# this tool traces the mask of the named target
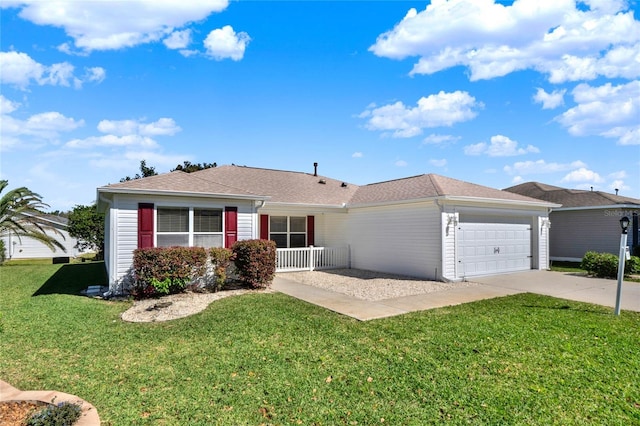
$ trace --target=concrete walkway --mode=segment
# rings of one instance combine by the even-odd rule
[[[283,293],[299,299],[354,318],[363,321],[394,316],[416,311],[426,310],[526,292],[614,307],[618,281],[583,277],[565,273],[545,271],[528,271],[520,273],[475,278],[474,281],[481,284],[477,286],[456,288],[448,290],[379,301],[367,301],[339,293],[303,284],[279,275],[273,281],[272,288]],[[622,310],[640,311],[640,283],[624,282],[622,290]]]

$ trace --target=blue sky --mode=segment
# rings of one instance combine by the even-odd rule
[[[1,179],[9,179],[9,187],[26,186],[42,195],[52,209],[65,210],[95,201],[95,188],[136,174],[141,159],[164,173],[186,160],[311,172],[316,161],[322,175],[359,185],[428,173],[435,173],[500,189],[531,180],[569,188],[594,189],[640,198],[640,12],[637,1],[607,0],[524,0],[501,2],[490,0],[378,1],[233,1],[220,0],[2,1],[0,52]]]

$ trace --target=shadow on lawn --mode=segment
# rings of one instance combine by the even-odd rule
[[[61,294],[80,295],[81,290],[85,290],[88,286],[99,285],[104,286],[107,282],[105,266],[103,261],[74,264],[66,264],[59,268],[32,296],[52,294]]]

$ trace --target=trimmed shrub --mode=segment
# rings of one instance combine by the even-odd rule
[[[240,280],[244,283],[254,288],[265,288],[269,286],[275,275],[276,261],[276,242],[269,240],[241,240],[234,243],[232,248],[235,258],[235,263]]]
[[[232,250],[223,247],[217,248],[218,247],[209,249],[209,254],[212,266],[213,266],[215,275],[213,289],[215,291],[221,290],[225,285],[227,278],[227,271],[233,260],[234,254]]]
[[[205,249],[200,247],[169,247],[167,248],[150,248],[138,249],[134,251],[134,260],[133,265],[135,278],[132,293],[135,298],[142,298],[182,292],[192,280],[205,274],[206,269],[207,253]]]
[[[619,257],[610,253],[601,253],[590,251],[584,254],[580,267],[586,271],[590,275],[603,278],[616,278],[618,271]],[[632,256],[630,260],[625,260],[625,275],[640,272],[640,257]]]
[[[56,404],[51,403],[48,407],[37,412],[30,416],[26,423],[27,426],[60,426],[73,425],[81,417],[81,406],[77,404],[68,402],[63,402]]]
[[[0,265],[1,265],[5,262],[6,258],[6,251],[5,244],[4,240],[0,239]]]
[[[625,261],[625,273],[628,274],[640,274],[640,257],[636,256],[631,256],[630,260]]]

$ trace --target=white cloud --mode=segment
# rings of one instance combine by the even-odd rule
[[[573,99],[578,104],[556,117],[557,121],[568,128],[569,133],[576,136],[597,135],[609,138],[616,138],[619,145],[640,145],[640,122],[638,118],[640,114],[640,79],[628,83],[615,86],[610,83],[595,87],[584,84],[577,85],[572,92]]]
[[[19,109],[20,105],[0,95],[0,106],[1,110],[0,119],[0,139],[1,143],[0,147],[3,152],[18,146],[32,146],[33,144],[52,143],[57,143],[61,133],[70,132],[84,125],[84,121],[67,117],[58,112],[45,112],[32,115],[24,119],[15,118],[11,114]]]
[[[632,189],[630,186],[626,185],[624,181],[622,180],[613,180],[609,185],[609,189],[613,192],[619,191],[618,194],[620,195],[624,195],[619,192],[625,191],[628,191]]]
[[[480,155],[484,154],[493,157],[499,157],[523,155],[529,153],[538,153],[540,152],[538,148],[529,144],[524,148],[518,147],[518,142],[514,141],[507,137],[502,135],[496,135],[491,137],[490,144],[483,142],[477,144],[469,145],[464,147],[464,153],[467,155]]]
[[[431,134],[423,140],[423,144],[441,144],[454,143],[460,139],[460,137],[451,135]]]
[[[172,118],[161,118],[156,121],[151,123],[145,123],[139,120],[103,120],[99,122],[97,128],[105,136],[94,136],[83,139],[73,139],[65,145],[70,148],[87,148],[101,146],[123,147],[138,146],[148,148],[154,148],[158,146],[157,142],[151,137],[156,136],[171,136],[182,130]]]
[[[88,81],[100,83],[104,80],[106,73],[104,69],[100,67],[86,68],[84,77],[80,78],[74,75],[74,66],[67,62],[58,63],[46,66],[37,62],[25,53],[11,51],[7,52],[0,52],[0,67],[3,71],[0,74],[0,83],[12,85],[22,90],[26,90],[30,84],[35,83],[39,85],[70,86],[73,84],[75,88],[80,88],[84,82]]]
[[[154,148],[158,146],[157,142],[149,137],[140,135],[126,135],[122,136],[112,135],[106,135],[102,136],[94,136],[82,139],[72,139],[64,145],[69,148],[87,148],[102,147],[106,146],[111,147],[123,147],[138,146],[148,148]]]
[[[251,39],[247,33],[243,32],[236,33],[232,27],[228,25],[220,29],[215,29],[209,33],[204,42],[207,55],[212,57],[217,60],[231,59],[235,61],[239,61],[243,58],[246,47]]]
[[[580,183],[600,183],[605,180],[597,173],[584,167],[580,168],[572,171],[566,175],[562,178],[561,182]]]
[[[430,159],[429,162],[429,164],[435,167],[445,167],[447,164],[447,160],[445,159]]]
[[[106,77],[106,71],[101,67],[93,67],[89,68],[85,68],[85,76],[84,80],[93,82],[97,82],[99,83],[103,81]]]
[[[361,158],[363,157],[363,153],[361,152],[355,152],[352,154],[352,158]]]
[[[510,166],[505,166],[504,171],[511,175],[519,175],[542,174],[568,171],[577,168],[586,167],[586,164],[579,160],[569,163],[548,163],[544,160],[538,160],[536,161],[529,161],[517,162]]]
[[[398,160],[393,164],[397,167],[405,167],[409,164],[406,161],[402,160]]]
[[[93,1],[59,0],[53,1],[27,0],[3,5],[4,7],[12,6],[20,8],[19,16],[35,24],[63,28],[66,34],[73,39],[73,44],[76,49],[87,52],[95,50],[112,50],[135,46],[140,44],[159,41],[175,30],[194,22],[203,20],[212,13],[222,11],[228,7],[228,0],[192,0],[170,1],[144,0],[128,0],[119,7],[108,1]],[[62,49],[71,50],[70,45],[66,42]]]
[[[6,98],[1,94],[0,95],[0,114],[9,114],[13,112],[19,108],[20,104],[17,103],[10,100]]]
[[[566,90],[555,90],[551,93],[547,93],[544,89],[538,88],[536,93],[533,98],[536,103],[541,103],[543,109],[554,109],[564,104],[564,95],[566,92]]]
[[[626,171],[622,170],[620,171],[614,172],[609,174],[607,177],[610,179],[623,179],[627,177],[628,177]]]
[[[411,74],[430,74],[456,66],[466,66],[470,71],[470,80],[489,79],[502,76],[518,70],[533,69],[548,75],[550,80],[555,83],[596,78],[597,76],[634,78],[640,75],[637,44],[640,40],[640,22],[635,19],[625,2],[584,2],[592,8],[579,7],[574,0],[516,0],[510,5],[504,5],[491,0],[434,0],[422,12],[412,8],[393,29],[380,35],[369,50],[378,56],[396,59],[418,57]]]
[[[189,29],[179,31],[175,31],[162,41],[168,49],[185,49],[191,42],[191,30]]]
[[[449,127],[456,123],[471,120],[477,115],[476,110],[482,108],[483,104],[464,91],[459,91],[448,93],[442,91],[438,93],[420,98],[415,107],[408,107],[399,101],[395,103],[379,107],[371,107],[360,114],[360,118],[368,118],[365,128],[375,131],[391,131],[393,137],[405,138],[420,135],[424,128]]]

